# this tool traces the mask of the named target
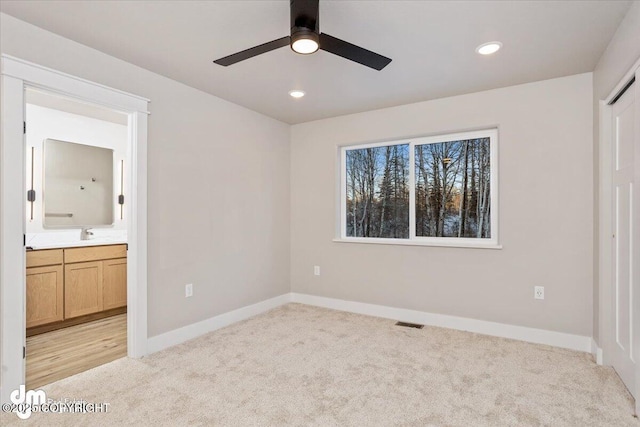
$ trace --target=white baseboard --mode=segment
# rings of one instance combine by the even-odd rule
[[[251,305],[247,306],[192,324],[152,337],[147,340],[147,352],[150,354],[184,342],[210,332],[262,313],[290,302],[292,294],[288,293]]]
[[[603,352],[602,348],[598,347],[598,345],[596,341],[592,338],[591,341],[591,353],[594,357],[596,362],[599,366],[603,364]]]
[[[291,302],[294,302],[355,313],[404,321],[465,331],[547,345],[585,352],[592,352],[592,338],[590,337],[539,329],[480,320],[392,307],[357,302],[297,293],[291,293]]]
[[[189,340],[288,303],[293,302],[367,315],[459,330],[547,345],[592,353],[595,357],[598,364],[602,364],[602,351],[591,337],[487,321],[385,306],[296,293],[288,293],[248,306],[237,309],[148,339],[147,344],[148,355]]]

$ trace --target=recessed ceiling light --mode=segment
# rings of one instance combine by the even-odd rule
[[[502,47],[502,43],[497,41],[493,41],[491,42],[485,43],[481,45],[476,48],[476,52],[482,55],[488,55],[492,54],[496,52]]]
[[[301,90],[291,90],[290,92],[289,90],[289,95],[294,98],[302,98],[304,95],[305,97],[305,92]]]

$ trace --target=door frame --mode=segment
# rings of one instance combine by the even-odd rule
[[[613,178],[612,131],[613,108],[610,104],[634,77],[636,81],[628,90],[635,90],[635,100],[636,106],[640,105],[640,58],[629,70],[605,99],[599,101],[599,139],[598,210],[598,261],[599,273],[597,278],[598,282],[599,311],[598,320],[599,344],[602,352],[598,354],[598,363],[611,365],[611,352],[615,343],[613,325],[614,319],[612,285],[614,243],[612,238],[613,234],[613,197],[612,190]],[[632,313],[634,336],[634,343],[633,354],[640,354],[640,292],[636,292],[632,297],[634,301],[634,309]],[[640,356],[636,363],[636,389],[634,393],[636,397],[636,413],[640,413]],[[640,147],[640,108],[636,108],[635,133],[635,145]],[[640,184],[640,150],[635,150],[635,181]],[[638,281],[640,276],[640,266],[639,257],[635,257],[632,269],[634,276],[632,280]],[[636,248],[640,248],[640,227],[635,227],[632,232],[632,242]],[[635,209],[632,224],[640,224],[640,209]],[[636,185],[634,194],[635,200],[640,200],[640,185]]]
[[[0,136],[0,320],[1,345],[0,358],[2,373],[0,381],[0,395],[2,403],[7,403],[11,392],[25,383],[25,361],[22,348],[26,345],[25,251],[24,238],[26,231],[25,175],[26,171],[24,130],[25,114],[24,92],[27,87],[40,89],[119,111],[128,115],[128,132],[127,165],[131,177],[127,186],[128,193],[127,214],[128,259],[127,274],[127,333],[128,357],[139,358],[147,354],[147,131],[148,99],[121,91],[7,55],[0,56],[1,69],[0,76],[2,126]]]

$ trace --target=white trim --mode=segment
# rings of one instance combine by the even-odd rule
[[[489,239],[476,239],[482,241],[477,241],[471,238],[428,238],[412,240],[411,239],[379,238],[353,237],[347,237],[345,238],[336,238],[332,239],[333,242],[344,243],[357,243],[372,244],[395,245],[418,246],[445,247],[459,248],[492,249],[502,249],[502,245],[487,241]]]
[[[340,163],[340,169],[338,172],[338,180],[340,183],[340,201],[339,199],[337,205],[340,210],[339,214],[340,222],[337,227],[337,231],[336,236],[340,236],[341,239],[346,236],[346,226],[347,216],[346,209],[347,187],[346,160],[345,149],[343,146],[338,152],[338,159]]]
[[[10,76],[0,75],[1,84],[2,106],[0,151],[0,316],[2,344],[0,357],[1,367],[1,381],[0,398],[3,403],[9,402],[9,393],[24,382],[23,347],[26,343],[25,294],[24,290],[25,276],[25,254],[22,235],[25,229],[24,183],[25,179],[25,150],[23,129],[24,105],[24,88],[22,80]]]
[[[412,142],[425,140],[426,138],[430,138],[430,136],[424,136],[420,137],[406,139],[394,140],[381,141],[368,143],[363,143],[352,145],[343,145],[339,147],[344,151],[349,150],[349,151],[354,150],[369,148],[375,148],[391,146],[402,145],[410,145]]]
[[[420,246],[433,246],[501,249],[502,247],[499,243],[499,185],[498,172],[499,166],[498,141],[499,137],[497,126],[470,131],[432,135],[398,140],[352,145],[344,145],[338,147],[340,169],[338,182],[340,186],[339,194],[340,198],[338,205],[340,210],[338,217],[340,222],[334,242],[342,242]],[[425,237],[416,235],[415,214],[415,146],[421,145],[486,137],[490,137],[490,180],[491,238]],[[391,146],[408,144],[409,148],[409,238],[403,239],[352,237],[346,236],[347,224],[346,203],[347,193],[346,152],[359,149]]]
[[[299,303],[373,316],[459,330],[541,344],[585,352],[591,352],[591,337],[526,327],[460,317],[371,304],[297,293],[291,293],[291,301]]]
[[[25,253],[20,234],[25,233],[25,218],[24,187],[25,172],[23,123],[25,119],[24,106],[24,87],[33,87],[68,97],[118,110],[128,115],[129,143],[129,165],[132,172],[128,187],[128,238],[129,246],[127,276],[128,282],[127,292],[129,309],[127,318],[128,350],[129,357],[141,357],[147,353],[147,161],[147,100],[142,98],[3,54],[1,58],[2,89],[2,139],[0,144],[2,185],[0,189],[1,218],[0,225],[0,289],[2,300],[1,322],[2,332],[2,384],[0,395],[2,403],[9,402],[9,393],[24,383],[24,361],[21,348],[25,345]]]
[[[415,165],[415,144],[410,143],[409,146],[409,240],[413,241],[416,237],[416,192],[415,190],[416,186]],[[346,227],[345,230],[346,233]]]
[[[2,54],[2,74],[31,82],[35,87],[39,86],[49,93],[54,86],[47,83],[51,81],[56,81],[62,84],[59,90],[65,93],[75,92],[76,90],[87,91],[91,93],[91,104],[97,104],[92,98],[102,98],[104,102],[110,102],[109,107],[126,111],[138,111],[147,113],[147,107],[150,100],[140,96],[116,89],[34,63],[6,54]],[[64,88],[73,88],[70,92]],[[77,99],[84,99],[81,97],[73,97]]]
[[[547,345],[598,354],[601,361],[602,350],[597,347],[594,340],[590,337],[473,319],[392,307],[357,302],[297,293],[288,293],[241,308],[149,338],[147,347],[149,354],[162,350],[268,311],[291,302],[390,319],[441,327]]]
[[[598,285],[599,313],[598,323],[599,335],[599,342],[604,350],[604,356],[603,363],[608,365],[612,364],[608,357],[613,342],[611,334],[611,324],[613,313],[611,306],[612,302],[611,286],[612,270],[613,233],[612,226],[612,208],[613,204],[612,193],[612,107],[607,105],[607,101],[599,101],[599,108],[599,190],[598,224],[599,246],[598,250],[599,270]]]
[[[636,203],[631,223],[635,225],[632,235],[633,253],[638,253],[637,247],[640,247],[640,218],[640,209],[638,209],[640,202],[640,59],[636,62],[635,79],[635,119],[635,137],[634,152],[635,156],[634,165],[634,188],[633,198]],[[632,280],[636,287],[632,297],[634,310],[632,311],[633,327],[633,353],[635,355],[635,392],[633,393],[635,397],[635,406],[636,414],[640,413],[640,362],[637,355],[640,355],[640,292],[637,292],[637,287],[640,283],[640,256],[632,256]]]
[[[149,338],[147,348],[150,354],[159,351],[195,338],[205,334],[257,315],[291,302],[291,294],[287,293],[261,302],[218,315],[202,321],[195,323]]]
[[[603,352],[602,348],[598,347],[597,342],[592,337],[591,342],[591,351],[590,351],[594,358],[594,359],[598,365],[603,365]]]
[[[147,354],[147,207],[147,115],[143,112],[130,113],[128,120],[129,140],[127,161],[127,170],[132,171],[130,181],[127,187],[130,194],[126,211],[127,219],[127,239],[128,243],[127,264],[127,305],[128,309],[127,324],[127,351],[129,357],[140,358]]]
[[[633,78],[640,67],[640,58],[638,58],[632,67],[629,69],[618,83],[604,100],[607,106],[613,99],[629,82]],[[637,78],[635,83],[638,83]]]

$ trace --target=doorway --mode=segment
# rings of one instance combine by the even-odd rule
[[[127,285],[127,356],[132,357],[143,357],[147,350],[147,250],[146,246],[147,226],[146,182],[147,176],[147,99],[120,91],[6,55],[2,55],[2,73],[1,77],[2,93],[2,135],[0,147],[0,289],[2,293],[1,310],[1,360],[2,366],[1,389],[1,399],[3,403],[10,402],[10,393],[25,384],[26,326],[25,276],[26,260],[26,207],[24,191],[26,170],[25,141],[25,88],[30,87],[120,112],[126,115],[128,147],[126,170],[132,171],[125,192],[130,195],[124,212],[127,218],[128,265],[126,269]]]
[[[127,155],[127,115],[104,107],[79,101],[27,86],[25,93],[25,107],[26,187],[23,192],[26,196],[26,342],[25,389],[33,389],[115,360],[127,355],[126,325],[127,293],[127,218],[125,214],[125,178],[129,179]]]

